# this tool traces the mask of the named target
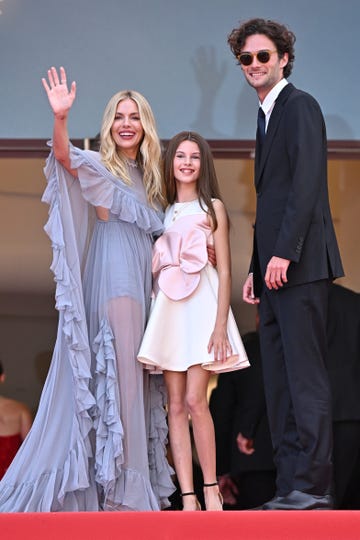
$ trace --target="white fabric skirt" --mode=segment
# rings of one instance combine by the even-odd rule
[[[228,320],[228,336],[232,349],[232,355],[224,362],[215,361],[213,351],[209,354],[207,350],[209,340],[214,328],[217,310],[218,275],[216,270],[209,263],[201,272],[201,279],[198,287],[189,297],[176,301],[170,299],[160,290],[152,304],[150,316],[145,333],[138,355],[138,360],[146,365],[148,369],[158,372],[166,370],[173,371],[185,371],[191,366],[200,364],[203,368],[212,372],[220,373],[244,368],[250,365],[232,312],[230,309]]]

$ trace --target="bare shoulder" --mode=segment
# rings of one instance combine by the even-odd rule
[[[1,397],[0,402],[0,434],[3,436],[9,436],[17,434],[20,434],[23,441],[32,426],[33,417],[29,407],[24,403],[13,399]]]
[[[216,216],[217,219],[219,223],[227,223],[228,221],[228,216],[226,208],[223,202],[219,199],[213,199],[213,205]]]
[[[213,205],[215,210],[219,209],[220,211],[224,210],[225,212],[225,206],[223,202],[219,199],[215,198],[213,200],[212,198]]]
[[[17,412],[20,414],[25,413],[30,413],[30,409],[29,408],[25,403],[9,398],[7,398],[3,396],[1,396],[0,401],[0,411],[6,411],[14,413]]]
[[[221,214],[227,214],[225,204],[219,199],[213,199],[212,204],[213,202],[214,209],[216,213],[216,215]]]

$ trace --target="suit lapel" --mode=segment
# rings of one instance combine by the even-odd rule
[[[275,135],[279,125],[280,120],[284,111],[284,106],[288,98],[295,88],[290,82],[282,90],[276,100],[275,105],[271,114],[262,150],[260,155],[258,141],[256,141],[255,166],[255,185],[258,191],[264,167]]]

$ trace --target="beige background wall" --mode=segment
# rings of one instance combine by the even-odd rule
[[[28,403],[32,409],[36,408],[56,336],[57,315],[54,306],[52,274],[49,269],[51,262],[50,244],[43,228],[47,218],[47,206],[40,201],[45,185],[42,169],[44,165],[44,159],[19,159],[5,158],[0,160],[0,244],[1,248],[0,269],[0,356],[6,367],[8,379],[1,391]],[[253,185],[253,160],[216,159],[216,166],[224,199],[231,219],[231,237],[233,272],[233,286],[232,303],[241,333],[254,328],[254,308],[243,303],[241,299],[243,281],[247,274],[252,248],[252,225],[254,221],[256,200]],[[360,254],[358,235],[360,220],[360,160],[330,160],[329,165],[329,188],[335,226],[347,276],[338,282],[360,293]]]

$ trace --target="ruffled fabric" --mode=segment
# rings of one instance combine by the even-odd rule
[[[99,332],[95,339],[94,346],[94,352],[96,356],[95,381],[97,410],[94,422],[94,426],[96,433],[96,442],[95,477],[98,484],[103,487],[104,499],[108,499],[108,493],[111,489],[116,479],[120,474],[123,461],[123,439],[124,435],[123,428],[119,420],[121,416],[118,403],[117,388],[116,357],[113,342],[114,337],[110,325],[104,319],[101,323]]]
[[[111,501],[121,501],[121,509],[158,510],[174,489],[170,477],[170,467],[158,457],[153,468],[154,475],[164,479],[152,486],[149,480],[136,470],[123,468],[123,427],[119,418],[119,403],[116,379],[115,354],[111,327],[106,319],[102,320],[94,343],[96,359],[95,378],[91,376],[91,348],[86,319],[82,286],[82,272],[87,253],[93,215],[89,204],[107,206],[113,215],[126,222],[133,223],[149,234],[156,234],[162,230],[161,213],[142,205],[125,186],[111,176],[91,152],[82,151],[72,147],[73,166],[79,166],[80,182],[69,175],[50,153],[45,170],[48,183],[42,200],[49,205],[49,217],[45,229],[51,241],[53,256],[51,267],[56,285],[56,307],[59,312],[58,333],[51,364],[42,394],[37,414],[31,430],[0,484],[0,512],[75,511],[96,511],[111,508]],[[153,433],[150,454],[155,455],[166,446],[166,424],[160,422],[150,429]],[[109,182],[91,184],[100,175],[106,175]],[[157,494],[158,486],[163,487],[163,497]],[[158,418],[159,411],[150,413]],[[97,433],[94,445],[94,428]]]
[[[87,455],[91,457],[91,447],[89,437],[89,433],[92,427],[92,421],[89,412],[95,404],[95,400],[89,389],[89,382],[91,378],[89,345],[81,282],[80,260],[76,257],[75,248],[74,231],[67,231],[63,229],[65,215],[61,215],[59,195],[57,188],[59,171],[56,171],[57,163],[51,154],[45,167],[45,174],[48,179],[48,186],[43,195],[42,202],[48,203],[50,207],[48,221],[44,228],[50,239],[53,251],[53,260],[50,268],[53,272],[56,285],[55,297],[57,310],[62,312],[62,321],[61,330],[63,334],[66,347],[75,384],[73,388],[76,416],[82,440],[87,451]]]
[[[133,193],[131,188],[112,175],[104,166],[100,161],[98,153],[90,150],[82,150],[70,145],[70,150],[71,166],[77,169],[83,195],[85,199],[94,206],[102,206],[111,210],[112,214],[116,215],[120,220],[130,223],[135,223],[141,229],[148,233],[159,235],[163,230],[163,214],[160,209],[150,208],[140,203]],[[104,184],[104,178],[108,181]]]
[[[125,461],[125,453],[123,445],[124,429],[122,425],[119,394],[124,390],[122,380],[124,372],[117,373],[116,354],[114,347],[114,333],[107,318],[103,317],[100,322],[98,332],[93,340],[92,349],[95,356],[94,382],[97,406],[94,421],[96,436],[95,474],[97,483],[101,488],[102,507],[106,510],[115,510],[119,507],[144,510],[156,510],[169,506],[168,498],[175,488],[171,479],[172,470],[169,466],[166,459],[167,428],[163,389],[158,390],[157,385],[152,384],[149,393],[150,404],[146,407],[150,415],[148,422],[150,435],[147,442],[150,463],[145,466],[150,468],[151,478],[135,469]],[[77,168],[81,188],[85,199],[93,205],[109,208],[111,221],[134,224],[146,234],[158,235],[163,229],[163,213],[144,204],[134,194],[134,185],[130,188],[115,178],[107,171],[99,160],[99,154],[91,151],[80,151],[72,146],[71,152],[72,166]],[[131,235],[132,249],[138,241]],[[131,267],[135,262],[136,258],[133,252]],[[103,242],[98,236],[98,248]],[[119,319],[111,324],[121,324]],[[130,429],[142,429],[133,425]],[[107,189],[101,188],[104,183]]]
[[[96,490],[89,471],[89,460],[92,454],[89,434],[92,428],[91,410],[94,406],[95,400],[89,389],[90,375],[90,355],[85,314],[83,306],[80,273],[80,263],[74,248],[77,243],[71,224],[66,227],[69,202],[63,191],[60,204],[60,185],[58,179],[61,175],[54,157],[50,155],[45,168],[48,184],[42,200],[50,205],[49,216],[45,229],[51,241],[53,256],[51,268],[56,284],[56,308],[59,312],[58,334],[51,365],[41,398],[38,412],[31,430],[3,479],[0,485],[0,512],[77,510],[98,510]],[[61,418],[66,418],[67,425],[63,425]],[[63,410],[63,416],[58,413],[59,408]]]
[[[167,434],[168,432],[165,409],[166,399],[166,390],[161,378],[151,378],[149,395],[150,403],[149,435],[148,446],[150,481],[143,477],[138,471],[124,468],[123,427],[120,421],[121,411],[119,407],[115,351],[113,345],[113,334],[108,321],[103,320],[98,334],[95,340],[96,369],[95,369],[97,413],[95,417],[94,425],[96,432],[96,445],[95,476],[97,483],[102,487],[102,509],[110,511],[114,511],[120,507],[130,509],[155,510],[168,507],[170,503],[168,498],[175,488],[170,476],[175,472],[169,467],[166,457]],[[144,500],[149,502],[144,506]]]
[[[166,456],[167,452],[168,434],[168,428],[165,407],[167,403],[167,394],[165,385],[162,376],[152,375],[150,378],[150,418],[149,441],[149,463],[151,484],[157,497],[159,506],[162,509],[167,508],[170,504],[168,497],[175,489],[175,488],[170,476],[176,473],[169,465]]]

